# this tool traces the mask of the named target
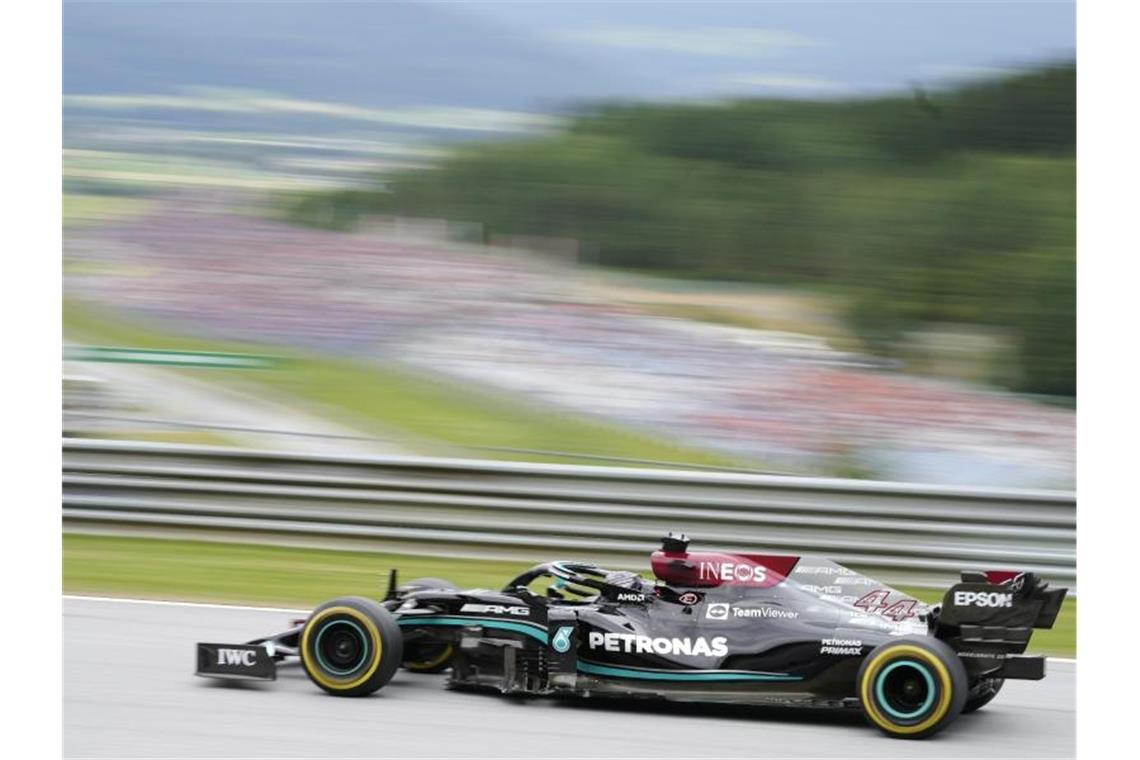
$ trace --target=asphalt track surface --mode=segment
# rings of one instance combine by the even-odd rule
[[[64,601],[64,751],[66,757],[311,757],[330,758],[375,757],[586,758],[629,757],[961,758],[1072,757],[1075,753],[1075,662],[1051,660],[1043,682],[1008,682],[996,701],[977,713],[963,717],[939,735],[926,741],[891,740],[866,725],[860,715],[841,712],[684,705],[640,702],[529,700],[447,691],[441,677],[399,672],[390,684],[367,699],[329,697],[312,685],[299,667],[280,668],[277,682],[252,684],[193,677],[195,641],[239,642],[283,629],[296,614],[292,611],[67,597]]]

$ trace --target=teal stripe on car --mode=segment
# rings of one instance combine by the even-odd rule
[[[579,659],[577,665],[578,671],[590,674],[635,679],[650,680],[695,681],[707,682],[714,681],[800,681],[803,677],[790,675],[741,671],[716,671],[646,670],[603,665]]]
[[[491,628],[497,628],[512,631],[533,637],[544,644],[548,644],[548,636],[545,628],[538,624],[488,618],[449,616],[425,617],[404,617],[397,620],[398,625],[403,626],[441,625],[448,626],[469,626],[478,625]]]

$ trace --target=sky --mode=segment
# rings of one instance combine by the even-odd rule
[[[731,93],[821,96],[876,92],[904,88],[915,82],[935,84],[941,81],[993,75],[1009,68],[1075,56],[1075,5],[1071,2],[1001,2],[913,0],[909,2],[829,1],[704,3],[688,2],[642,2],[602,3],[580,2],[473,2],[448,5],[514,28],[521,35],[536,37],[639,82],[656,96],[703,96]]]
[[[765,97],[829,99],[933,88],[1075,57],[1075,8],[1073,2],[807,0],[734,2],[483,2],[360,2],[293,0],[65,0],[64,27],[65,122],[71,125],[80,111],[101,123],[111,113],[138,123],[176,123],[183,126],[314,132],[316,116],[406,130],[510,131],[529,128],[534,118],[567,113],[586,103],[616,99],[669,100]]]

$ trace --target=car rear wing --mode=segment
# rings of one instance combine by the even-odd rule
[[[1047,629],[1053,626],[1068,590],[1064,588],[1052,589],[1034,573],[1011,571],[962,572],[960,582],[946,591],[938,616],[938,637],[946,640],[958,649],[980,649],[1010,654],[1023,652],[1029,642],[1033,629]]]

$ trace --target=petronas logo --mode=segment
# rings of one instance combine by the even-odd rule
[[[566,652],[570,649],[571,643],[571,635],[573,631],[573,626],[564,626],[559,628],[552,641],[551,647],[557,652],[562,653]]]

